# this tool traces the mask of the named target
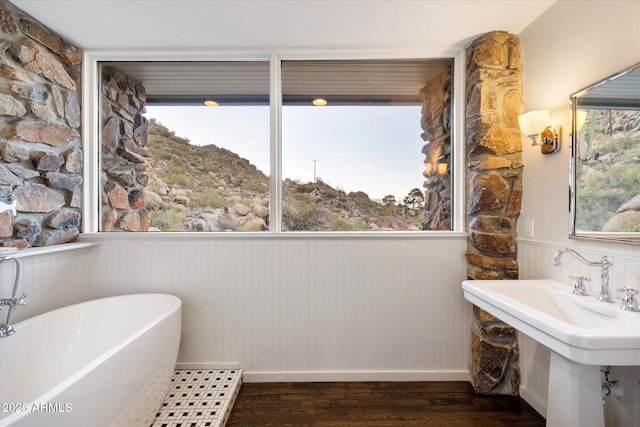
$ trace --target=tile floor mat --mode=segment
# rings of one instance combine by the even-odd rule
[[[197,369],[180,369],[175,371],[171,383],[171,387],[162,404],[151,427],[223,427],[226,423],[242,383],[242,369],[219,370]]]

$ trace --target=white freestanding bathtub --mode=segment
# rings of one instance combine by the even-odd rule
[[[25,427],[99,427],[106,426],[149,427],[169,387],[177,357],[181,327],[181,301],[177,297],[163,294],[135,294],[100,299],[61,308],[26,320],[15,325],[16,333],[0,340],[0,426]]]

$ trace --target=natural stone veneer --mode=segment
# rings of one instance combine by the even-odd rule
[[[521,138],[517,118],[522,110],[522,64],[519,38],[504,32],[492,32],[478,38],[467,48],[466,127],[467,173],[467,219],[469,234],[467,254],[467,274],[469,279],[518,279],[518,269],[516,258],[516,222],[521,209],[522,175]],[[517,335],[515,330],[479,308],[474,307],[474,320],[472,329],[470,371],[472,383],[478,393],[518,394],[519,378]]]
[[[102,155],[102,171],[101,178],[102,192],[101,231],[149,231],[149,219],[144,188],[149,183],[149,177],[146,172],[148,164],[146,158],[150,155],[147,147],[148,131],[148,122],[144,116],[146,99],[146,91],[142,84],[124,74],[115,67],[103,65],[102,69],[100,102],[101,106],[100,118],[101,128],[100,136]]]
[[[451,70],[442,73],[430,81],[420,90],[420,94],[423,99],[421,126],[424,132],[421,136],[426,142],[422,149],[425,159],[424,183],[425,193],[425,218],[423,224],[423,230],[451,230],[451,191],[450,168],[449,169],[451,150]],[[446,170],[439,170],[439,166],[445,166]]]
[[[4,0],[0,0],[0,198],[16,201],[17,214],[14,219],[9,211],[0,213],[0,245],[17,247],[44,246],[70,242],[77,238],[81,221],[82,149],[80,135],[80,109],[78,93],[81,57],[80,51],[31,17]]]

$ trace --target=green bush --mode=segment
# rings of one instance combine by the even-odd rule
[[[151,227],[155,227],[163,231],[174,231],[182,229],[187,213],[185,208],[178,205],[172,205],[170,208],[166,209],[149,210],[149,219]]]

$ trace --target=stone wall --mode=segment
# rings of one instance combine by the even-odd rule
[[[446,71],[430,81],[420,90],[420,94],[423,99],[421,126],[424,132],[421,136],[426,143],[423,147],[422,151],[425,156],[424,164],[425,168],[423,174],[425,178],[423,186],[425,190],[425,218],[423,224],[423,230],[451,230],[451,185],[450,172],[451,136],[451,71]]]
[[[100,133],[102,170],[101,175],[101,216],[102,220],[101,231],[149,231],[149,218],[146,204],[145,187],[150,179],[146,172],[148,164],[146,157],[150,156],[147,148],[148,128],[147,119],[142,115],[145,111],[146,91],[142,84],[130,78],[116,68],[103,65],[101,72],[100,105],[100,122],[102,127]]]
[[[522,178],[523,169],[521,137],[517,117],[522,112],[522,63],[519,37],[503,32],[492,32],[478,38],[467,49],[466,118],[467,186],[467,222],[469,234],[467,254],[467,274],[469,279],[518,279],[518,269],[516,258],[516,225],[521,206]],[[518,394],[519,383],[518,352],[516,331],[484,311],[474,307],[470,368],[472,383],[478,393]]]
[[[83,152],[81,147],[79,91],[81,54],[78,49],[65,41],[31,17],[4,0],[0,0],[0,198],[15,203],[15,217],[11,211],[0,212],[0,245],[22,248],[72,242],[78,235],[81,222]]]

